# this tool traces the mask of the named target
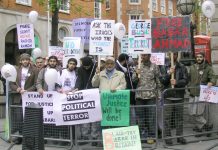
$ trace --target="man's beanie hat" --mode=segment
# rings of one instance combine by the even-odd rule
[[[31,60],[30,59],[30,55],[26,53],[24,53],[20,55],[20,60],[27,59]]]

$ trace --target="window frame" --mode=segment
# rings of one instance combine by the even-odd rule
[[[63,43],[64,36],[62,39],[60,35],[60,30],[62,30],[66,32],[66,36],[65,37],[69,36],[69,30],[64,26],[62,26],[58,28],[58,40]]]
[[[168,0],[168,14],[169,16],[173,16],[173,1],[172,0]],[[172,11],[170,15],[170,10]],[[170,9],[170,4],[171,4],[171,8]]]
[[[94,5],[94,18],[97,19],[101,19],[101,2],[99,2],[95,0]],[[96,14],[96,12],[97,12],[97,13]]]
[[[16,4],[19,4],[28,6],[32,6],[32,0],[27,0],[28,2],[27,3],[23,2],[21,1],[23,0],[16,0]]]
[[[154,11],[158,12],[158,4],[157,0],[152,0],[152,11]],[[154,3],[156,6],[154,10]]]
[[[65,1],[68,3],[66,4],[61,4],[59,8],[59,12],[66,13],[68,13],[69,15],[70,11],[70,0],[62,0],[62,2]],[[62,6],[69,8],[66,10],[62,9]]]
[[[105,0],[105,4],[106,10],[110,10],[110,0]],[[108,6],[108,7],[107,8],[107,6]]]
[[[129,0],[129,4],[132,5],[140,5],[141,4],[141,0],[137,0],[139,2],[131,2],[131,0]],[[136,1],[136,0],[135,0],[135,1]]]
[[[140,20],[142,19],[142,15],[140,14],[129,14],[129,20]],[[135,19],[131,19],[132,15],[133,16],[137,17]],[[137,18],[138,16],[138,19]]]
[[[160,0],[160,10],[161,14],[166,14],[166,0]],[[164,11],[162,13],[162,6],[164,8]],[[163,4],[164,5],[162,5],[162,4]]]

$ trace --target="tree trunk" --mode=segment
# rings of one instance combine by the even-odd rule
[[[53,9],[55,10],[52,12],[52,24],[51,39],[51,45],[54,46],[58,46],[58,26],[59,20],[58,22],[59,18],[58,15],[59,11],[58,6],[57,6]],[[55,3],[57,4],[57,2]]]

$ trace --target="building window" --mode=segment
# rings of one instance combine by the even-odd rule
[[[110,0],[106,0],[106,10],[109,10],[110,8]]]
[[[162,14],[166,14],[166,4],[165,0],[161,0],[161,12]]]
[[[59,41],[63,42],[64,37],[67,37],[69,32],[68,32],[67,28],[63,27],[60,27],[58,31],[58,35]]]
[[[157,0],[152,0],[152,10],[154,11],[158,11],[158,5]]]
[[[62,12],[69,13],[70,11],[70,1],[68,0],[61,0],[60,3],[60,7],[59,11]]]
[[[129,18],[129,20],[140,20],[141,19],[141,15],[137,15],[133,14],[135,15],[130,15]]]
[[[31,0],[16,0],[16,3],[19,4],[31,6]]]
[[[95,0],[94,7],[94,16],[95,18],[100,19],[101,17],[101,2],[98,1],[100,0]]]
[[[129,4],[141,4],[141,0],[129,0]]]
[[[173,4],[172,0],[168,0],[168,14],[169,16],[173,16]]]

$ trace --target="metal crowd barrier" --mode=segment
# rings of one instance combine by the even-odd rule
[[[215,118],[215,114],[214,110],[218,110],[218,104],[202,102],[189,102],[190,97],[188,90],[194,88],[190,87],[192,88],[180,88],[166,89],[162,94],[161,102],[159,106],[159,110],[161,110],[161,119],[159,119],[159,123],[162,129],[162,138],[164,142],[164,146],[165,146],[169,145],[167,143],[170,139],[173,143],[173,145],[177,144],[181,144],[182,143],[178,143],[175,139],[182,138],[186,139],[187,143],[197,142],[202,141],[217,139],[218,137],[217,119]],[[193,107],[195,107],[198,111],[202,110],[200,112],[206,120],[207,122],[205,126],[203,126],[202,130],[200,130],[195,126],[200,125],[194,121],[194,117],[196,117],[200,115],[193,114]],[[165,96],[169,92],[176,91],[180,91],[185,89],[186,93],[184,99],[182,98],[173,99],[168,97],[167,99]],[[211,114],[214,113],[214,115]]]
[[[195,142],[205,140],[209,140],[213,139],[218,138],[218,128],[214,122],[211,118],[211,113],[215,113],[209,108],[213,107],[213,110],[217,109],[218,105],[214,104],[205,103],[207,108],[205,111],[206,117],[210,118],[208,121],[210,124],[206,127],[204,127],[203,131],[199,132],[193,131],[194,127],[194,123],[192,117],[189,113],[189,106],[193,104],[198,105],[204,103],[200,102],[196,103],[190,102],[188,100],[190,96],[186,94],[185,99],[184,100],[178,99],[170,100],[163,96],[168,92],[174,90],[186,90],[187,94],[188,88],[175,88],[173,89],[167,89],[163,92],[160,100],[156,98],[156,103],[149,105],[132,105],[130,111],[130,125],[138,125],[139,127],[141,140],[143,148],[156,148],[162,140],[165,141],[169,139],[173,140],[174,146],[176,143],[175,139],[183,137],[186,138],[187,142]],[[44,136],[46,140],[65,142],[69,142],[71,147],[74,146],[81,150],[86,148],[93,149],[97,149],[96,144],[102,149],[103,142],[101,133],[103,129],[112,128],[117,128],[115,127],[101,127],[100,122],[71,126],[59,126],[44,124]],[[22,137],[22,109],[21,104],[14,103],[14,97],[18,93],[10,93],[9,100],[10,137]],[[92,136],[91,130],[92,126],[99,134],[98,138],[91,138]],[[86,134],[88,138],[81,137],[82,133],[87,127],[88,131]],[[150,91],[152,90],[132,90],[132,92],[137,92]],[[150,140],[154,140],[156,142],[154,144],[150,144],[146,143]],[[149,124],[153,121],[153,129],[149,128]],[[159,134],[157,130],[162,130]],[[176,132],[179,127],[180,130]],[[162,136],[160,137],[160,133],[162,133]],[[178,117],[180,119],[174,119]]]

